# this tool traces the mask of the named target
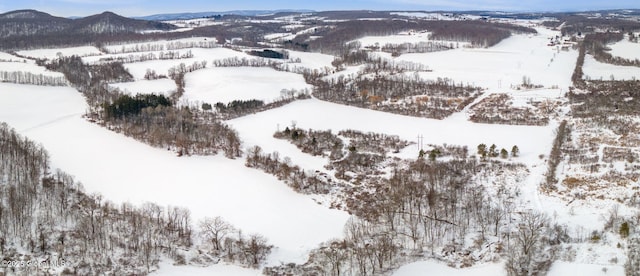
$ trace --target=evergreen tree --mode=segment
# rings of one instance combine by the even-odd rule
[[[512,157],[517,157],[519,154],[519,148],[515,145],[514,145],[511,150],[511,153]]]
[[[502,147],[500,154],[503,159],[504,159],[508,158],[509,154],[507,150],[503,148]]]

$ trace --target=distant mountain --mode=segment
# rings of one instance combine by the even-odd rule
[[[0,38],[37,35],[74,34],[108,34],[138,32],[145,30],[170,30],[176,27],[169,24],[144,20],[133,19],[120,16],[111,12],[105,12],[101,14],[75,19],[56,17],[46,13],[34,10],[18,10],[0,14]]]
[[[72,31],[78,33],[114,33],[133,32],[145,30],[170,30],[176,27],[170,24],[169,24],[145,20],[133,19],[121,16],[111,12],[103,12],[103,13],[73,20]]]
[[[209,12],[187,13],[158,14],[146,16],[138,17],[133,17],[137,19],[158,21],[179,20],[184,20],[200,18],[217,16],[218,15],[232,15],[251,16],[255,16],[268,15],[277,13],[290,12],[302,13],[315,12],[312,10],[292,10],[287,9],[283,10],[239,10],[219,12]]]
[[[17,10],[1,14],[0,15],[0,38],[13,36],[46,34],[51,33],[60,32],[71,27],[73,20],[65,18],[56,17],[46,13],[33,10]]]

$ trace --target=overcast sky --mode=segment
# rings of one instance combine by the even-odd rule
[[[322,1],[292,0],[259,1],[255,0],[208,0],[174,0],[168,1],[158,0],[0,0],[0,13],[20,9],[34,9],[42,11],[58,16],[85,16],[106,11],[112,11],[125,16],[140,16],[161,13],[197,12],[210,11],[284,9],[339,10],[358,9],[381,10],[489,10],[512,11],[579,11],[599,9],[619,9],[623,8],[640,9],[640,0],[326,0]]]

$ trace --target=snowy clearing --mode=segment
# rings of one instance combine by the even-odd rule
[[[204,102],[214,104],[218,102],[228,103],[234,100],[249,100],[254,99],[261,100],[265,102],[271,102],[281,97],[281,90],[286,89],[309,89],[312,87],[306,83],[301,75],[292,73],[277,71],[271,68],[234,67],[235,68],[211,68],[190,73],[186,75],[186,84],[184,98],[192,102]]]
[[[596,60],[592,55],[586,55],[583,68],[584,76],[585,79],[600,80],[612,80],[612,78],[615,80],[631,80],[640,78],[640,67],[630,66],[621,66],[605,63],[600,62]]]
[[[407,43],[414,44],[425,42],[433,42],[449,44],[455,47],[463,47],[469,43],[462,43],[454,41],[449,41],[431,40],[430,38],[431,32],[424,32],[410,33],[406,33],[406,32],[395,35],[385,36],[368,36],[355,40],[360,42],[362,47],[377,46],[385,46],[386,44],[390,44],[395,45]]]
[[[212,275],[229,276],[251,276],[262,275],[261,271],[257,270],[239,267],[239,266],[223,264],[217,264],[206,267],[200,267],[191,265],[187,266],[183,265],[179,266],[175,266],[169,261],[160,262],[159,269],[149,275],[158,276],[190,275],[193,276],[208,276]]]
[[[547,46],[547,36],[557,33],[549,30],[538,28],[539,35],[514,35],[487,49],[458,49],[442,52],[415,54],[404,54],[397,58],[399,60],[423,63],[434,71],[420,74],[427,79],[449,78],[457,82],[479,86],[491,89],[504,89],[521,84],[524,76],[530,77],[532,84],[542,84],[547,87],[555,85],[565,88],[571,86],[571,78],[578,53],[575,51],[559,52]]]
[[[30,60],[26,62],[0,62],[0,72],[28,72],[32,74],[41,74],[45,76],[56,77],[63,77],[65,76],[61,73],[47,70],[46,68],[37,65],[32,61]]]
[[[11,54],[3,52],[0,52],[0,60],[4,61],[5,62],[26,62],[24,61],[30,62],[29,60],[15,56]]]
[[[438,263],[435,261],[421,261],[408,264],[401,267],[391,275],[396,276],[407,276],[430,275],[452,275],[463,276],[506,275],[503,263],[492,263],[475,266],[468,268],[458,269],[450,267],[444,264]]]
[[[83,46],[79,47],[61,48],[32,50],[18,51],[17,53],[24,56],[35,59],[53,59],[57,58],[60,54],[63,56],[70,56],[75,55],[83,57],[86,56],[90,56],[101,55],[102,53],[100,50],[93,46]]]
[[[571,263],[560,261],[555,261],[552,265],[547,275],[550,276],[578,275],[585,276],[620,276],[625,275],[624,269],[621,265],[599,264],[591,264]]]
[[[624,37],[626,38],[619,42],[612,44],[606,46],[611,48],[610,54],[614,56],[620,57],[633,60],[640,59],[640,43],[634,42],[629,41],[627,36]]]
[[[327,67],[329,68],[333,68],[332,64],[331,64],[335,57],[331,55],[324,54],[318,53],[305,52],[295,51],[288,50],[290,58],[293,59],[300,58],[302,62],[298,63],[289,63],[288,65],[291,67],[295,67],[321,70]]]
[[[140,80],[132,82],[116,83],[109,84],[110,87],[116,88],[125,93],[130,95],[143,94],[149,94],[153,93],[168,96],[176,90],[176,85],[174,81],[170,79],[158,79],[156,80]]]

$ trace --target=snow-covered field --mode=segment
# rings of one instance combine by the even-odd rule
[[[77,55],[82,57],[85,56],[89,56],[98,55],[102,54],[100,50],[93,46],[82,46],[80,47],[76,47],[53,49],[42,49],[34,50],[18,51],[17,53],[24,56],[32,58],[48,59],[52,59],[56,58],[60,55],[64,56],[68,56]]]
[[[228,103],[234,100],[249,100],[254,99],[261,100],[265,102],[271,102],[281,96],[281,90],[286,89],[309,89],[312,87],[306,83],[301,75],[292,73],[277,71],[271,68],[234,67],[235,68],[210,68],[190,73],[186,75],[186,84],[184,98],[192,102],[204,102],[214,104],[218,102]]]
[[[624,269],[621,265],[601,264],[594,264],[572,263],[560,261],[556,261],[551,267],[548,276],[580,275],[583,276],[602,276],[621,275],[625,275]]]
[[[387,44],[397,45],[406,43],[415,44],[423,42],[429,42],[444,43],[448,46],[450,44],[454,46],[463,47],[469,43],[461,43],[453,41],[449,41],[431,40],[430,37],[431,33],[427,32],[410,33],[404,32],[396,35],[384,36],[368,36],[355,40],[360,42],[362,47],[375,46],[379,46],[381,47]]]
[[[407,276],[430,275],[445,275],[468,276],[479,276],[502,275],[506,274],[503,263],[493,263],[480,265],[469,268],[458,269],[450,267],[445,264],[438,263],[434,261],[422,261],[408,264],[401,267],[391,275],[396,276]]]
[[[622,41],[612,44],[606,46],[612,49],[611,50],[610,53],[614,56],[620,57],[633,60],[640,59],[640,43],[632,42],[627,39],[629,38],[625,36],[625,37]]]
[[[122,92],[132,95],[141,94],[151,94],[151,93],[168,96],[169,95],[176,90],[176,85],[174,81],[170,79],[159,79],[155,80],[138,80],[133,82],[115,83],[109,85],[110,87],[117,88]]]
[[[12,60],[12,62],[4,62],[0,61],[0,72],[28,72],[34,74],[41,74],[46,76],[57,77],[63,77],[64,75],[58,72],[50,71],[43,67],[37,66],[34,61],[30,60],[18,62],[15,62],[21,60],[20,58],[6,54],[7,55],[1,55],[0,59],[8,60]]]
[[[530,164],[539,162],[538,154],[549,153],[553,136],[553,126],[540,127],[536,126],[512,126],[489,124],[477,124],[466,120],[454,123],[448,120],[440,120],[411,117],[331,103],[313,99],[294,102],[277,109],[267,111],[257,114],[243,117],[230,121],[245,139],[245,144],[256,144],[268,151],[278,150],[272,142],[277,139],[272,136],[279,124],[282,129],[295,121],[298,127],[305,129],[333,130],[336,132],[340,130],[351,129],[367,132],[373,132],[397,135],[402,139],[415,142],[417,135],[424,135],[424,143],[440,145],[445,143],[455,145],[466,145],[471,149],[476,148],[479,143],[494,143],[503,147],[518,145],[521,151],[520,161]],[[414,152],[406,158],[415,158],[418,153],[417,145],[413,145]],[[293,156],[292,161],[297,162]]]
[[[601,80],[611,80],[612,78],[615,80],[625,80],[640,79],[640,67],[630,66],[620,66],[601,62],[597,61],[594,57],[590,55],[586,55],[585,58],[583,70],[585,79]]]
[[[530,77],[532,84],[540,84],[548,87],[556,85],[565,89],[571,85],[571,78],[577,57],[577,51],[559,52],[547,46],[547,37],[560,33],[537,27],[538,35],[513,35],[493,47],[485,49],[466,49],[462,48],[443,52],[439,52],[419,54],[404,54],[396,59],[400,60],[423,63],[434,71],[421,73],[424,78],[435,79],[439,77],[452,79],[458,82],[499,90],[505,90],[513,86],[522,84],[523,77]]]
[[[22,62],[29,61],[29,60],[15,56],[11,54],[3,52],[0,52],[0,60],[2,60],[6,62]]]
[[[283,262],[305,262],[307,251],[322,242],[342,235],[342,228],[348,217],[346,213],[329,209],[316,203],[309,197],[296,193],[274,177],[263,172],[245,167],[243,159],[229,160],[222,156],[204,157],[176,157],[173,152],[151,147],[88,122],[82,118],[86,105],[80,93],[70,88],[53,88],[0,84],[0,121],[5,121],[23,134],[40,143],[50,152],[53,166],[74,175],[90,193],[97,192],[113,202],[129,201],[138,204],[150,201],[163,205],[180,206],[189,208],[195,221],[207,216],[220,216],[247,233],[260,233],[277,247],[269,259],[272,264]],[[241,137],[247,140],[256,140],[249,137]],[[249,132],[242,135],[253,135]]]
[[[261,271],[252,269],[243,268],[238,266],[222,264],[217,264],[206,267],[188,266],[174,266],[170,260],[160,263],[158,271],[152,273],[149,275],[158,276],[172,276],[179,275],[202,276],[210,276],[214,275],[227,276],[251,276],[262,275]]]
[[[289,51],[289,55],[291,59],[300,58],[301,62],[299,63],[289,63],[289,66],[296,67],[321,70],[327,67],[332,68],[331,62],[336,58],[330,55],[318,53],[303,52],[295,51]]]

